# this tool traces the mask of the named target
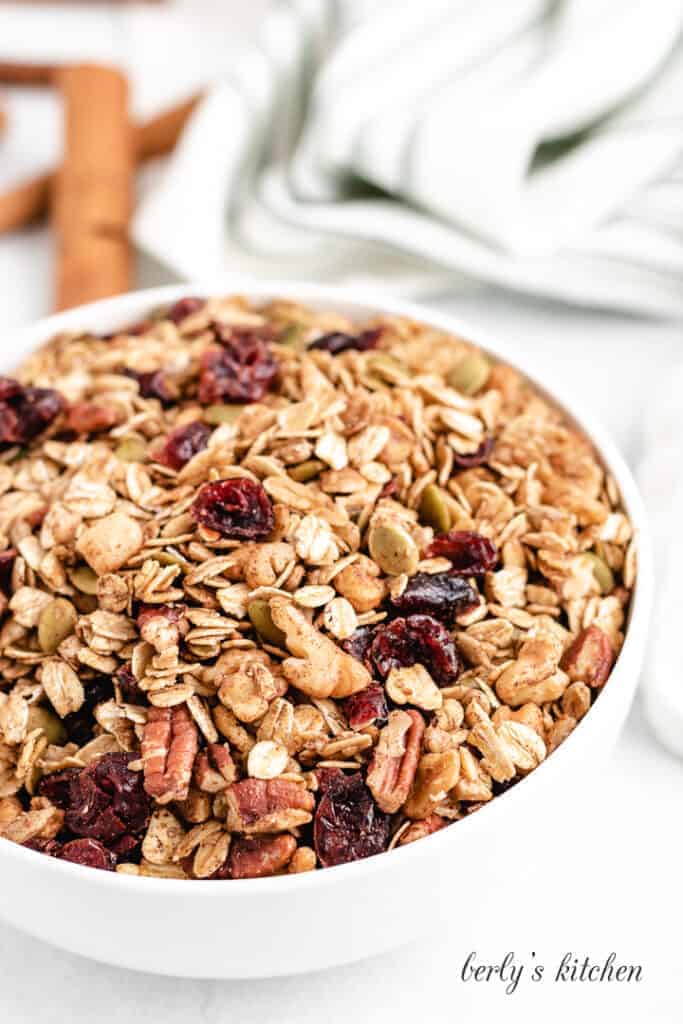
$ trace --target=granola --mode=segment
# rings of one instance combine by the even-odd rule
[[[282,300],[261,306],[232,297],[184,300],[112,335],[64,334],[53,339],[0,386],[0,836],[72,862],[149,877],[233,879],[302,872],[347,862],[410,843],[461,820],[527,776],[575,729],[605,686],[620,649],[636,564],[636,540],[614,484],[586,439],[517,372],[460,339],[404,318],[380,317],[362,324]]]

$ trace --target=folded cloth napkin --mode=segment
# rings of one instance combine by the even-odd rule
[[[683,5],[681,1],[601,0],[431,0],[283,0],[269,7],[253,45],[239,53],[196,113],[162,179],[147,192],[134,221],[137,244],[184,277],[213,274],[227,268],[288,276],[329,277],[355,283],[370,280],[417,295],[447,290],[462,274],[512,289],[583,304],[662,315],[683,315]]]

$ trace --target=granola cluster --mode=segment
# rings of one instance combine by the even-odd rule
[[[384,317],[362,324],[280,300],[262,307],[233,297],[183,300],[112,336],[60,334],[0,385],[0,836],[56,857],[122,873],[169,878],[251,878],[347,863],[415,840],[462,819],[526,776],[570,734],[605,685],[620,647],[636,562],[635,541],[616,488],[587,441],[511,367],[491,361],[468,342],[406,319]]]

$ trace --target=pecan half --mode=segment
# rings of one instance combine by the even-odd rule
[[[416,772],[425,725],[421,715],[415,710],[404,711],[397,710],[390,713],[387,725],[381,730],[376,748],[367,773],[367,784],[381,810],[392,815],[402,806],[409,794]]]
[[[228,859],[230,878],[235,879],[255,878],[270,876],[285,868],[292,858],[296,850],[296,839],[290,834],[256,838],[238,838],[233,840]]]
[[[594,688],[601,688],[605,683],[611,670],[614,659],[614,652],[607,636],[598,626],[590,625],[579,634],[564,654],[560,666],[567,674],[572,682],[581,681]]]
[[[150,707],[142,738],[141,747],[144,769],[144,787],[147,793],[163,804],[176,800],[182,801],[187,797],[195,758],[198,747],[198,730],[186,706],[178,705],[170,708]]]
[[[311,822],[315,801],[313,795],[297,783],[276,779],[272,780],[246,779],[232,785],[226,790],[227,812],[226,818],[228,829],[249,835],[284,831]]]
[[[219,793],[236,780],[236,768],[227,745],[216,743],[209,743],[205,751],[199,753],[196,758],[194,767],[196,783],[200,790],[209,793]]]

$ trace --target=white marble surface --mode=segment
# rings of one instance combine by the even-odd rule
[[[95,964],[55,950],[0,924],[0,1020],[10,1022],[135,1022],[154,1024],[238,1021],[242,1024],[372,1021],[402,1024],[416,1020],[442,1023],[494,1020],[494,1012],[512,1021],[574,1022],[579,1015],[625,1022],[659,1021],[671,1024],[683,1017],[683,979],[680,968],[680,917],[683,912],[681,873],[683,767],[653,743],[636,705],[614,755],[584,790],[581,815],[570,814],[561,835],[555,837],[552,858],[538,858],[522,879],[513,878],[500,906],[500,928],[478,947],[479,957],[496,963],[509,949],[525,960],[533,952],[550,966],[567,950],[596,959],[614,950],[620,961],[642,964],[644,980],[638,985],[521,984],[513,995],[505,995],[500,984],[463,984],[452,953],[454,939],[467,934],[467,921],[453,920],[450,934],[431,936],[408,949],[361,964],[306,977],[259,983],[192,982],[140,975]],[[510,342],[510,358],[521,352],[536,359],[539,375],[551,385],[558,381],[598,412],[633,465],[639,454],[639,425],[645,403],[656,399],[658,385],[683,354],[683,328],[679,325],[639,321],[527,302],[474,288],[453,297],[447,305],[490,330],[504,331]],[[0,336],[49,310],[51,250],[46,231],[39,229],[0,240]],[[138,282],[152,284],[164,279],[157,269],[142,264]],[[321,906],[321,936],[334,927]],[[285,941],[285,922],[282,935],[264,936],[264,943]],[[501,858],[510,837],[501,837]],[[242,5],[238,15],[249,20]]]

